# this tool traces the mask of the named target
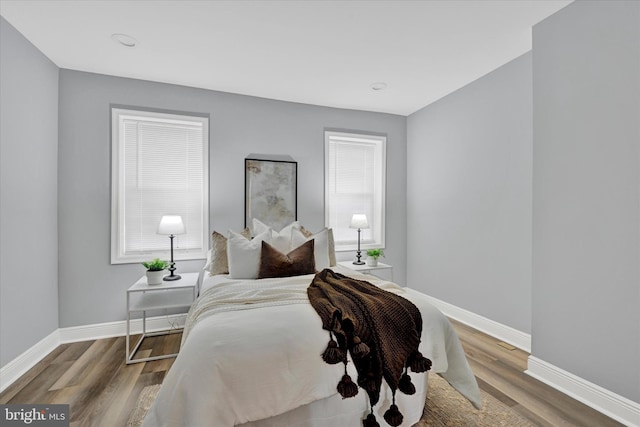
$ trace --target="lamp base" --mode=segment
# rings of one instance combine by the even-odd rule
[[[170,236],[171,240],[171,258],[170,267],[167,269],[170,271],[170,275],[162,277],[164,281],[173,281],[180,280],[182,276],[174,274],[175,270],[176,270],[175,263],[173,260],[173,235]]]
[[[356,260],[354,261],[353,262],[354,265],[363,265],[366,263],[363,261],[361,261],[360,241],[360,235],[359,233],[358,244],[358,249],[356,255]],[[359,232],[361,231],[359,230],[358,230]]]

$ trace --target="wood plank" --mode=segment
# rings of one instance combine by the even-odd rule
[[[0,394],[0,403],[5,404],[7,403],[26,386],[39,376],[56,358],[68,348],[72,344],[64,344],[59,346],[51,352],[8,387]]]
[[[511,365],[516,369],[523,371],[527,369],[527,361],[528,353],[519,349],[509,350],[499,345],[500,340],[470,329],[469,327],[458,322],[452,321],[455,329],[460,332],[458,335],[465,351],[474,352],[472,351],[481,350],[495,358]]]
[[[99,419],[101,424],[107,426],[118,426],[126,424],[127,419],[122,419],[129,414],[123,414],[126,404],[128,400],[136,401],[137,395],[132,397],[132,391],[140,376],[144,367],[144,363],[137,363],[135,364],[120,366],[111,380],[97,398],[92,401],[89,409],[85,411],[86,415],[83,419],[88,423],[92,420]],[[149,357],[152,351],[150,348],[139,352],[141,357]]]
[[[182,337],[182,333],[176,333],[168,336],[166,338],[162,345],[162,349],[154,351],[154,355],[163,354],[172,354],[178,352],[180,348],[180,344]],[[143,373],[154,372],[168,371],[174,362],[176,358],[168,358],[154,361],[146,362]]]
[[[87,420],[88,416],[92,410],[92,405],[96,402],[100,395],[110,383],[117,370],[124,364],[124,337],[106,339],[109,345],[107,350],[100,356],[95,358],[95,362],[78,385],[82,385],[82,390],[71,403],[70,414],[71,421]]]
[[[52,391],[78,384],[79,381],[85,376],[87,371],[91,369],[95,363],[96,358],[102,355],[109,345],[109,341],[105,340],[97,340],[91,342],[91,344],[80,356],[75,359],[71,369],[67,370],[50,389]]]
[[[52,363],[45,367],[37,376],[10,399],[8,403],[15,404],[21,403],[24,404],[31,404],[44,402],[48,402],[48,395],[51,385],[65,372],[71,367],[73,363],[72,361],[55,364]]]
[[[73,361],[78,360],[93,344],[94,346],[95,341],[84,341],[82,342],[75,343],[72,345],[66,344],[67,348],[59,356],[54,359],[53,363],[59,363],[67,361]]]
[[[518,402],[512,399],[501,391],[494,387],[489,384],[480,378],[476,378],[477,382],[480,389],[484,391],[488,394],[505,404],[506,406],[513,407],[517,406]]]

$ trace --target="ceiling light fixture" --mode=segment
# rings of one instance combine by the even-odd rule
[[[130,36],[125,34],[117,33],[115,33],[111,35],[112,40],[126,47],[131,48],[135,47],[137,43],[137,40]]]
[[[383,90],[387,87],[387,84],[383,82],[375,82],[377,83],[372,83],[370,87],[371,87],[371,89],[376,91]]]

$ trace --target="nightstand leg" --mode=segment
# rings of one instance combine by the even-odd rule
[[[126,346],[125,363],[128,363],[130,360],[130,356],[129,352],[130,346],[130,309],[129,311],[130,305],[130,294],[131,293],[127,292],[127,300],[126,309],[127,313],[126,330]]]

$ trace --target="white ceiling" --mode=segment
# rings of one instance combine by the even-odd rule
[[[534,0],[400,1],[161,1],[1,0],[0,14],[58,66],[62,68],[183,85],[304,103],[408,115],[476,79],[531,49],[531,26],[572,2]],[[124,33],[138,40],[136,48],[126,48],[111,40],[112,33]],[[369,87],[375,82],[386,82],[386,90],[374,91]]]

